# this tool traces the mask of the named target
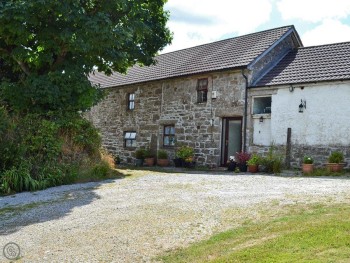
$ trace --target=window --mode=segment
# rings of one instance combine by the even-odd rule
[[[130,93],[129,95],[128,93],[128,105],[127,109],[130,110],[134,110],[135,106],[135,95],[134,93]]]
[[[255,97],[253,103],[253,114],[270,114],[271,112],[271,104],[272,100],[271,97]]]
[[[208,85],[208,79],[206,78],[204,79],[199,79],[197,83],[197,102],[200,103],[205,102],[207,101]]]
[[[136,147],[136,132],[132,131],[128,131],[124,133],[124,147]]]
[[[175,144],[175,129],[174,125],[166,125],[168,126],[164,126],[164,130],[163,145],[166,146],[174,146]]]

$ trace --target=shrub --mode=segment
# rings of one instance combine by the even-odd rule
[[[254,154],[253,154],[249,160],[247,161],[247,165],[258,165],[260,161],[260,157],[258,155]]]
[[[283,157],[275,153],[275,148],[272,144],[272,146],[270,146],[269,151],[266,157],[261,158],[261,164],[266,167],[265,168],[266,172],[271,173],[279,173],[282,171],[283,165]]]
[[[158,150],[158,154],[157,155],[158,159],[167,159],[168,157],[168,153],[166,151],[162,150]]]
[[[336,152],[332,152],[328,159],[328,162],[331,163],[340,163],[344,162],[344,156],[342,152],[334,151]]]
[[[107,162],[103,161],[99,162],[101,163],[95,164],[95,165],[92,169],[92,176],[94,177],[101,178],[105,178],[107,177],[110,170],[109,164]]]
[[[154,158],[154,155],[151,149],[150,148],[146,148],[144,156],[146,158]]]
[[[135,155],[136,159],[142,159],[142,161],[145,157],[145,149],[143,148],[139,148],[141,149],[136,150]]]
[[[177,150],[176,155],[176,157],[185,160],[189,158],[194,156],[194,149],[192,147],[188,146],[182,146]]]
[[[305,156],[303,159],[303,163],[306,164],[313,164],[314,160],[309,156]]]
[[[242,164],[247,164],[247,161],[251,158],[251,154],[244,152],[236,152],[235,158],[236,158],[237,163]]]

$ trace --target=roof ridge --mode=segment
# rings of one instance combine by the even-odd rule
[[[238,39],[242,37],[246,37],[252,35],[263,33],[270,31],[272,31],[284,28],[293,28],[295,29],[294,25],[286,25],[288,26],[283,26],[270,29],[262,30],[263,31],[254,32],[238,36],[228,38],[215,41],[198,45],[173,51],[161,54],[156,56],[155,58],[169,54],[173,53],[190,49],[198,48],[204,46],[213,44],[221,42],[228,41],[234,39]]]

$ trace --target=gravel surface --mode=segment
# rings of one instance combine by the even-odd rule
[[[0,252],[7,242],[16,242],[21,247],[21,259],[17,262],[150,262],[156,256],[167,251],[208,237],[214,233],[239,225],[246,218],[253,218],[258,215],[258,209],[288,204],[322,202],[349,202],[350,178],[306,178],[281,176],[222,174],[171,174],[167,173],[100,182],[58,187],[39,192],[18,194],[6,197],[0,197]],[[0,262],[9,262],[1,253]]]

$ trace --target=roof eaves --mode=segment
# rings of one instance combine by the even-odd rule
[[[247,88],[253,89],[257,88],[270,87],[282,86],[297,85],[302,85],[314,83],[313,84],[328,82],[336,82],[340,81],[341,82],[346,81],[350,81],[350,78],[344,78],[342,79],[329,79],[319,80],[315,80],[300,82],[295,82],[281,83],[262,85],[254,86],[250,86]]]
[[[129,86],[138,84],[142,84],[152,82],[166,80],[171,80],[173,79],[185,77],[197,75],[206,74],[214,72],[221,72],[231,70],[240,70],[248,68],[244,65],[242,65],[240,66],[231,67],[219,68],[206,71],[200,71],[186,74],[173,76],[161,78],[147,80],[145,81],[138,81],[130,83],[121,84],[115,85],[110,85],[102,87],[101,86],[102,89],[113,88]]]

